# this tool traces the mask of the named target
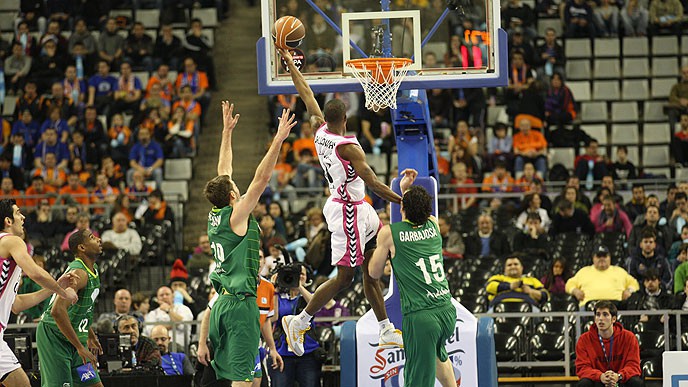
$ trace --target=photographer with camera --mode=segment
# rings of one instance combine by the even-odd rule
[[[325,355],[324,351],[319,345],[318,341],[313,337],[314,327],[312,320],[304,336],[304,356],[298,356],[291,351],[285,339],[285,333],[280,323],[276,324],[274,335],[277,349],[284,362],[284,367],[282,371],[269,367],[269,371],[273,387],[294,387],[294,381],[298,382],[299,387],[321,387],[321,368]],[[276,321],[281,321],[284,316],[300,314],[312,297],[312,293],[305,287],[308,283],[308,278],[306,266],[300,263],[296,262],[278,267],[277,272],[272,279],[279,291],[275,296],[275,311]]]

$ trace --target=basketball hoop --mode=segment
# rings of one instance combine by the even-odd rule
[[[401,82],[406,75],[409,67],[413,61],[407,58],[365,58],[361,59],[355,59],[346,61],[346,65],[361,84],[363,88],[366,100],[365,107],[369,110],[378,111],[388,107],[396,110],[396,95]]]

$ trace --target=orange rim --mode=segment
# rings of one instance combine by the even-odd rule
[[[365,70],[370,71],[373,79],[378,83],[388,83],[388,76],[392,68],[396,69],[400,69],[413,63],[412,59],[406,58],[363,58],[359,59],[355,59],[346,61],[346,65],[354,68],[358,70]]]

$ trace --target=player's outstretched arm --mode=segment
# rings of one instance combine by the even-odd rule
[[[384,184],[378,180],[377,176],[367,163],[365,158],[365,154],[360,146],[353,144],[346,144],[338,147],[337,149],[340,156],[344,159],[349,161],[358,175],[362,178],[366,185],[374,191],[378,195],[385,200],[399,204],[401,201],[401,197]]]
[[[12,311],[14,314],[18,314],[37,305],[55,293],[47,289],[42,289],[38,291],[26,294],[18,294],[15,299],[12,306]],[[68,273],[64,273],[57,281],[58,285],[63,288],[72,287],[76,286],[78,279],[78,277],[74,274],[70,272]]]
[[[68,301],[60,297],[56,297],[51,308],[51,315],[55,321],[59,329],[62,333],[77,351],[79,355],[82,359],[84,364],[90,362],[95,366],[97,363],[97,359],[95,355],[85,347],[83,345],[80,341],[70,321],[67,309],[70,304]],[[72,272],[79,277],[76,286],[73,290],[78,291],[82,289],[87,285],[88,279],[88,274],[83,270],[77,269]]]
[[[232,177],[233,169],[232,162],[233,164],[232,136],[233,131],[240,117],[240,114],[233,115],[234,108],[234,104],[230,104],[230,102],[226,100],[222,102],[223,126],[219,155],[218,166],[217,168],[218,176],[225,175]]]
[[[42,287],[68,300],[71,304],[76,303],[78,297],[73,288],[62,288],[49,273],[37,265],[28,253],[25,242],[19,236],[8,236],[3,239],[7,246],[10,253],[15,261],[29,277]]]
[[[313,92],[300,71],[295,65],[292,57],[288,50],[278,49],[282,57],[286,62],[293,82],[299,95],[305,104],[308,112],[311,117],[311,121],[314,129],[320,127],[324,121],[324,116],[316,100]]]
[[[290,113],[289,109],[284,109],[280,118],[277,132],[266,154],[258,166],[255,175],[246,192],[243,198],[235,205],[230,218],[230,225],[233,231],[238,235],[245,235],[248,227],[247,219],[257,204],[260,197],[269,183],[283,143],[289,135],[290,131],[296,124],[295,116]]]
[[[387,258],[391,250],[393,242],[390,225],[386,225],[378,232],[377,239],[377,246],[371,258],[368,269],[369,271],[369,275],[374,279],[379,279],[383,274]]]

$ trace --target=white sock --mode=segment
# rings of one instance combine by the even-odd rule
[[[392,325],[392,323],[388,320],[390,319],[386,319],[378,322],[379,326],[380,332],[384,331],[387,327]]]
[[[302,325],[309,325],[310,321],[312,320],[313,316],[309,314],[304,310],[299,314],[296,317]]]

